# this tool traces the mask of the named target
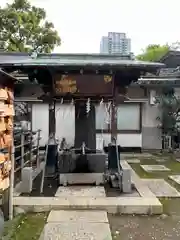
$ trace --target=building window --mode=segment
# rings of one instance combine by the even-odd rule
[[[102,106],[98,105],[100,106],[96,106],[96,129],[99,130],[110,130],[111,127],[110,126],[111,122],[110,115],[106,107]]]
[[[141,127],[140,124],[141,119],[140,118],[140,104],[121,104],[123,105],[119,105],[117,109],[117,130],[120,131],[138,131],[142,130],[139,128]]]
[[[117,119],[116,117],[117,124],[117,133],[127,133],[125,132],[132,133],[136,133],[141,131],[141,107],[139,103],[124,103],[126,104],[122,104],[117,107]],[[105,106],[96,106],[96,128],[97,132],[111,133],[111,110],[110,108],[110,113]]]

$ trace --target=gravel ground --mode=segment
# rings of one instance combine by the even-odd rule
[[[157,240],[179,240],[180,238],[180,216],[172,215],[174,216],[168,216],[163,214],[162,216],[156,217],[143,216],[139,217],[135,216],[115,216],[109,215],[109,222],[110,222],[113,239],[122,240]]]
[[[176,198],[171,199],[169,198],[160,198],[161,202],[163,203],[164,209],[164,213],[160,216],[119,216],[109,215],[109,221],[111,228],[113,239],[122,240],[180,240],[180,199]],[[155,160],[159,159],[161,160],[167,158],[166,163],[163,163],[165,166],[171,169],[173,174],[180,174],[180,164],[175,161],[169,157],[159,156],[160,157],[155,156],[154,159],[145,157],[146,158],[141,158],[141,164],[157,164]],[[160,178],[164,179],[177,189],[180,193],[180,186],[169,180],[168,177],[169,173],[165,172],[155,173],[154,172],[150,173],[146,173],[140,168],[140,164],[132,164],[135,171],[143,178]]]

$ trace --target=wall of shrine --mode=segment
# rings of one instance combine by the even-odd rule
[[[65,137],[69,145],[72,146],[74,145],[75,135],[75,110],[74,105],[68,104],[66,104],[56,103],[55,109],[56,123],[56,138],[58,138],[60,142],[64,136]],[[40,141],[40,145],[45,145],[48,140],[49,132],[49,104],[39,103],[34,103],[32,106],[32,128],[34,132],[38,129],[42,129],[41,134],[42,138]],[[117,137],[118,143],[119,144],[124,147],[142,147],[142,134],[140,133],[118,133]],[[103,138],[106,144],[110,143],[111,139],[111,134],[109,133],[103,133],[103,130],[102,133],[97,133],[96,136],[96,145],[98,147]]]

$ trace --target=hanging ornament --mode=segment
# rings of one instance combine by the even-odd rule
[[[89,97],[86,103],[86,113],[89,113],[90,111],[90,99]]]
[[[85,155],[85,146],[86,148],[85,142],[82,142],[82,154]]]
[[[103,102],[103,97],[100,102],[100,105],[103,105],[104,101]]]
[[[111,102],[108,102],[105,109],[106,109],[106,123],[109,124],[110,124],[111,120]]]
[[[71,100],[71,105],[74,105],[74,99]]]

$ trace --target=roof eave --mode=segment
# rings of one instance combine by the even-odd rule
[[[123,68],[132,69],[137,69],[140,71],[144,71],[148,72],[149,71],[153,71],[153,72],[159,69],[164,67],[164,65],[160,65],[158,64],[154,65],[142,64],[141,65],[135,64],[52,64],[47,64],[43,63],[39,64],[22,64],[18,63],[14,64],[8,63],[0,63],[3,67],[23,68],[29,68],[42,67],[61,68],[61,69],[63,68],[82,69],[89,69],[93,68],[104,69],[108,69],[119,70]]]
[[[180,55],[180,51],[171,50],[170,49],[167,53],[160,58],[159,62],[162,63],[169,57],[175,55]]]

